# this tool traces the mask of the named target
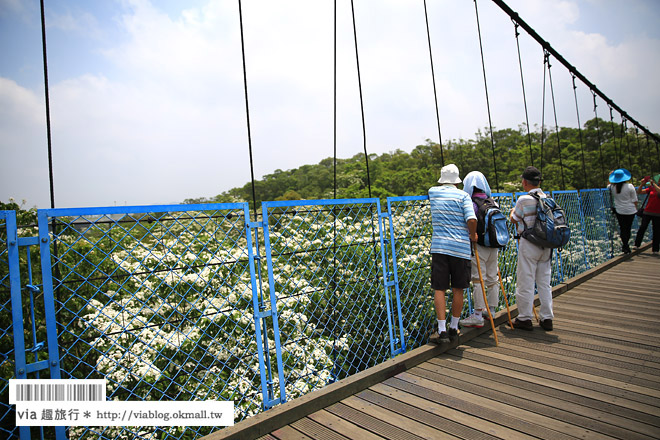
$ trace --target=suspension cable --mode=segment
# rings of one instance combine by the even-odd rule
[[[619,156],[619,152],[616,140],[616,135],[615,124],[613,120],[613,110],[612,106],[608,105],[609,109],[611,126],[612,137],[612,141],[614,146],[615,152],[616,168],[620,168],[621,164],[621,161]]]
[[[543,177],[544,153],[544,149],[545,127],[544,123],[545,111],[546,85],[546,71],[549,53],[544,50],[544,54],[543,63],[544,67],[543,74],[542,101],[541,140],[541,147],[540,151],[541,155],[541,166],[540,168],[541,174]]]
[[[55,208],[54,184],[53,161],[52,149],[51,126],[49,92],[48,70],[46,37],[45,14],[45,9],[44,0],[40,0],[41,25],[42,37],[42,48],[43,62],[45,97],[46,120],[47,138],[48,163],[49,175],[50,201],[50,207]]]
[[[564,177],[562,160],[559,130],[557,119],[557,115],[556,108],[553,84],[551,72],[551,66],[548,53],[548,59],[547,63],[552,102],[555,127],[557,142],[558,151],[559,157],[560,171],[562,186],[562,190],[566,189]]]
[[[576,91],[577,87],[575,82],[576,76],[572,73],[571,73],[575,102],[576,111],[579,134],[580,146],[583,174],[583,188],[587,188],[587,178],[586,165],[584,153],[584,146],[581,125],[579,110],[577,95]]]
[[[480,50],[484,83],[486,100],[490,134],[491,141],[491,145],[495,178],[495,187],[498,192],[499,190],[498,176],[496,160],[495,146],[489,99],[487,84],[487,80],[481,35],[479,17],[477,4],[477,0],[474,0],[478,35]]]
[[[351,9],[353,26],[355,49],[357,72],[359,91],[363,138],[363,148],[365,156],[366,169],[368,189],[368,193],[370,198],[372,197],[368,157],[367,148],[366,127],[364,111],[364,106],[361,79],[357,36],[354,6],[354,1],[351,0]]]
[[[428,17],[426,0],[423,1],[426,24],[427,36],[429,51],[430,62],[434,94],[436,115],[437,125],[438,132],[442,166],[444,167],[444,159],[442,139],[440,122],[438,101],[434,69],[433,57],[432,52],[430,32]]]
[[[502,0],[492,0],[495,4],[514,20],[519,23],[522,28],[546,50],[550,52],[555,59],[565,66],[568,70],[576,75],[592,92],[597,94],[607,103],[616,109],[619,113],[623,115],[656,141],[660,141],[660,137],[643,126],[619,107],[565,59],[546,41],[542,39],[534,29],[530,26],[514,11]]]
[[[644,161],[642,149],[639,138],[639,131],[638,127],[635,127],[635,136],[639,158],[640,170],[643,174],[644,165]],[[650,158],[650,153],[649,156]]]
[[[520,33],[518,31],[519,24],[514,20],[512,19],[514,26],[514,31],[516,40],[517,50],[521,80],[522,91],[526,122],[528,139],[530,154],[530,165],[534,166],[533,160],[533,156],[532,141],[529,120],[527,103],[525,89],[523,70],[521,58],[520,46],[519,41],[519,37]]]
[[[333,45],[333,119],[333,198],[337,199],[337,0],[334,0],[334,22]]]
[[[238,1],[241,43],[242,63],[243,70],[244,90],[245,99],[246,119],[249,155],[251,179],[251,184],[253,203],[254,222],[258,221],[256,194],[254,171],[252,146],[251,131],[249,107],[248,90],[245,48],[243,23],[242,6],[241,0]]]
[[[602,142],[597,113],[597,107],[596,94],[592,89],[591,91],[593,98],[593,107],[595,118],[596,127],[598,144],[600,164],[601,168],[601,174],[602,183],[606,181],[604,164],[602,152]]]
[[[621,148],[623,151],[623,141],[625,137],[626,143],[626,150],[628,154],[629,169],[632,174],[633,170],[632,157],[631,153],[628,136],[627,135],[627,125],[625,117],[622,116],[621,131],[620,129],[621,139]]]

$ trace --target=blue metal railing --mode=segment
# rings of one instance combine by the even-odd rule
[[[0,212],[0,277],[2,291],[0,337],[2,348],[0,391],[6,396],[10,377],[107,378],[108,398],[118,400],[234,400],[237,421],[361,371],[426,343],[435,323],[428,250],[432,239],[428,196],[387,198],[387,208],[382,213],[379,199],[360,199],[263,202],[260,221],[251,221],[246,203],[62,209],[39,210],[39,227],[17,227],[13,210]],[[606,261],[621,250],[606,190],[554,191],[552,195],[565,210],[572,233],[571,241],[554,260],[553,285]],[[512,240],[499,254],[501,273],[510,304],[515,303],[516,241]],[[101,428],[71,427],[66,434],[71,438],[133,438],[133,429],[118,427]],[[217,428],[150,427],[140,430],[153,438],[194,438]],[[5,397],[0,402],[1,432],[8,437],[19,435],[13,424],[15,416]],[[507,217],[514,204],[517,194],[494,194]],[[22,314],[13,313],[9,298],[17,290],[24,303]],[[14,329],[25,329],[24,349],[13,351]],[[12,236],[26,250],[11,256]],[[27,427],[20,436],[30,436]],[[498,309],[505,305],[501,296]]]

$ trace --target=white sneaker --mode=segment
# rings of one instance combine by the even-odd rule
[[[484,321],[483,317],[479,317],[473,314],[471,314],[471,315],[464,319],[459,322],[461,326],[466,327],[472,327],[479,328],[483,327],[484,323]]]

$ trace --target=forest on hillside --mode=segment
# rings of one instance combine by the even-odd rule
[[[582,128],[537,128],[529,134],[525,124],[513,129],[493,130],[492,141],[488,129],[475,135],[475,139],[449,140],[442,145],[428,140],[408,153],[400,149],[380,155],[368,154],[369,181],[367,177],[367,164],[362,153],[347,159],[336,159],[336,195],[334,158],[327,158],[314,165],[304,165],[288,171],[278,170],[254,182],[256,201],[347,198],[369,197],[369,182],[372,197],[383,198],[393,196],[424,195],[437,181],[443,164],[453,163],[458,166],[462,177],[472,170],[481,171],[487,177],[494,192],[521,191],[520,174],[527,165],[534,165],[542,171],[544,181],[542,187],[547,190],[567,190],[605,187],[610,170],[624,167],[632,172],[634,184],[644,176],[660,173],[660,151],[657,141],[636,129],[627,129],[626,125],[595,118],[586,122]],[[186,199],[184,203],[195,203],[252,201],[252,182],[232,189],[215,196]]]

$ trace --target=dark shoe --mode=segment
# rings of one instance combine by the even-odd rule
[[[430,337],[430,342],[432,342],[438,344],[446,343],[450,342],[450,338],[447,332],[443,331],[442,333],[434,332]]]
[[[449,340],[454,341],[458,339],[458,331],[457,329],[449,328],[447,332]],[[445,333],[444,331],[443,334]]]
[[[552,319],[548,319],[544,320],[540,320],[540,322],[539,323],[541,328],[546,331],[552,331],[553,329],[553,324]]]
[[[513,323],[513,328],[516,329],[521,329],[530,331],[533,330],[533,326],[531,320],[520,320],[516,318],[514,322]]]

